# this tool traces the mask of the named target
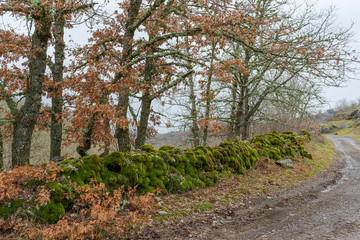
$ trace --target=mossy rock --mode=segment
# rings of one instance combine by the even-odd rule
[[[185,174],[192,177],[196,177],[198,173],[198,169],[197,169],[191,164],[187,164],[185,168]]]
[[[164,151],[170,151],[174,149],[176,147],[166,145],[161,147],[160,146],[159,150]]]
[[[181,193],[194,189],[195,187],[192,181],[189,177],[187,178],[186,178],[180,174],[172,174],[170,177],[168,182],[166,186],[169,192],[176,193]]]
[[[68,186],[65,182],[67,181],[64,181],[64,183],[54,182],[48,183],[47,186],[51,191],[51,197],[50,199],[58,203],[62,203],[62,204],[64,208],[68,208],[71,203],[73,200],[72,191],[74,187],[72,185]]]
[[[18,200],[12,200],[7,203],[0,206],[0,218],[2,218],[5,220],[7,220],[9,216],[10,216],[15,213],[18,209],[18,208],[23,206],[24,200],[20,199]]]
[[[301,130],[300,132],[299,130],[299,135],[304,136],[306,137],[304,138],[308,141],[311,141],[311,135],[309,131],[305,130]]]
[[[157,156],[160,156],[164,161],[170,165],[174,165],[175,163],[175,159],[171,157],[171,154],[170,156],[169,152],[163,150],[159,150],[158,152],[157,150]]]
[[[106,186],[112,190],[117,189],[119,189],[121,185],[125,185],[119,182],[119,175],[122,175],[120,174],[109,170],[104,166],[102,169],[101,174],[102,180],[105,184]]]
[[[185,162],[186,160],[188,164],[190,164],[195,167],[197,165],[197,161],[198,161],[194,152],[186,151],[188,152],[183,153],[182,156]]]
[[[145,188],[140,188],[139,192],[141,193],[139,194],[146,194],[148,192],[154,192],[156,189],[156,187],[152,186],[148,185],[150,186],[148,186]]]
[[[125,163],[121,170],[121,174],[127,177],[129,181],[128,180],[127,186],[135,187],[137,184],[141,185],[145,177],[149,176],[152,173],[148,172],[147,172],[145,164],[141,162],[135,163],[137,162],[127,162],[129,163]]]
[[[167,189],[166,188],[163,180],[159,177],[155,176],[151,176],[150,179],[150,181],[149,185],[155,187],[155,188],[158,187],[161,189],[162,194],[166,194],[167,193]]]
[[[86,156],[82,158],[75,160],[71,165],[77,169],[76,171],[72,171],[70,175],[71,180],[75,181],[76,182],[81,185],[87,184],[92,180],[90,179],[95,179],[99,182],[102,182],[101,175],[102,163],[103,163],[101,159],[96,155],[89,155],[91,156]]]
[[[75,159],[74,158],[70,158],[68,159],[62,160],[61,163],[64,164],[73,163]]]
[[[146,152],[155,152],[155,148],[151,145],[147,144],[140,146],[139,149]]]
[[[230,146],[233,146],[233,142],[229,141],[225,141],[221,143],[220,142],[220,146],[224,148],[226,148]]]
[[[278,151],[274,150],[270,150],[269,157],[271,159],[275,161],[280,160],[281,158],[281,156]]]
[[[125,158],[123,153],[115,151],[115,152],[110,153],[110,154],[103,158],[103,165],[108,169],[113,172],[119,172],[121,171],[121,167],[125,164]]]
[[[45,222],[48,223],[52,224],[56,223],[59,219],[60,217],[65,215],[65,209],[62,203],[55,203],[52,199],[45,207],[41,206],[40,206],[38,212],[37,210],[38,222],[45,223]]]
[[[200,155],[196,156],[197,160],[202,163],[202,167],[199,169],[202,169],[206,171],[214,171],[215,167],[214,161],[212,159],[209,155],[205,154],[204,155]]]
[[[181,150],[178,148],[174,148],[172,151],[173,154],[181,154]]]
[[[312,154],[305,150],[302,151],[302,156],[309,159],[313,159]]]

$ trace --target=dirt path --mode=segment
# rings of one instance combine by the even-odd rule
[[[292,187],[286,191],[270,197],[254,199],[235,209],[226,209],[209,213],[203,213],[193,216],[186,221],[164,229],[159,229],[152,233],[152,238],[171,239],[270,239],[278,240],[299,239],[360,239],[360,144],[350,137],[332,136],[330,139],[335,147],[339,152],[339,160],[322,173],[306,182]]]

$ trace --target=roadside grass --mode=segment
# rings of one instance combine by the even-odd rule
[[[338,131],[337,131],[332,134],[330,135],[332,135],[336,134],[334,135],[349,136],[359,136],[360,134],[360,128],[358,127],[354,128],[345,128],[341,129]]]
[[[321,124],[321,126],[328,127],[335,126],[339,128],[345,128],[349,126],[353,126],[355,122],[354,120],[339,120],[337,121],[329,121],[325,123]]]
[[[243,205],[247,199],[259,196],[267,196],[275,192],[280,191],[297,183],[305,180],[319,172],[325,168],[335,160],[336,152],[329,141],[326,139],[322,142],[312,142],[305,144],[305,148],[313,154],[313,159],[298,158],[294,159],[294,169],[284,169],[276,165],[273,161],[263,158],[257,162],[253,169],[247,170],[244,175],[222,174],[218,186],[204,189],[190,191],[183,194],[172,194],[160,197],[157,206],[154,210],[153,215],[156,222],[163,224],[169,224],[173,221],[181,220],[196,212],[211,211],[226,207],[235,207]]]
[[[332,135],[351,136],[360,136],[360,127],[356,127],[355,125],[355,121],[353,120],[341,120],[337,121],[331,121],[321,125],[324,127],[326,127],[330,129],[333,127],[331,126],[335,126],[339,129],[330,133],[324,134],[327,135]]]

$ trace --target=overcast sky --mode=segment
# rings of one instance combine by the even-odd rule
[[[357,50],[358,53],[360,53],[360,13],[359,15],[360,7],[360,0],[294,0],[298,3],[304,3],[305,1],[313,3],[317,1],[317,8],[320,9],[328,8],[332,5],[336,7],[337,11],[337,24],[344,27],[350,26],[354,22],[353,30],[355,34],[354,41],[357,41],[352,44],[353,49]],[[338,88],[325,88],[322,93],[329,102],[329,105],[325,106],[324,105],[324,109],[335,106],[336,102],[343,99],[353,100],[357,100],[360,96],[360,80],[354,80],[350,81],[342,87]],[[83,26],[76,26],[71,30],[66,32],[67,40],[71,39],[78,43],[85,43],[90,34],[86,33],[86,28]],[[3,25],[10,23],[7,18],[2,18],[0,21]],[[112,4],[107,6],[108,10],[112,11],[113,3],[120,0],[111,0]],[[360,78],[360,63],[359,66],[359,72],[356,77]],[[24,27],[19,24],[18,29]],[[103,2],[103,0],[98,0],[98,2]]]
[[[360,16],[359,12],[360,8],[360,0],[318,0],[318,8],[325,8],[334,5],[337,9],[337,14],[338,24],[344,26],[349,26],[352,22],[354,23],[353,30],[355,34],[354,40],[356,41],[352,45],[355,50],[360,54]],[[324,95],[330,102],[331,106],[334,106],[340,99],[357,100],[360,96],[360,80],[354,80],[347,83],[344,87],[338,88],[324,88]],[[359,70],[356,77],[360,79],[360,65]]]

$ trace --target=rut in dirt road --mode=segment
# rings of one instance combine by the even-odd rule
[[[192,222],[174,227],[171,231],[159,232],[157,237],[163,239],[267,239],[281,240],[296,239],[360,239],[360,144],[350,137],[336,136],[328,137],[339,153],[339,159],[332,165],[330,170],[305,183],[290,189],[270,199],[259,199],[248,203],[241,208],[232,210],[231,217],[227,217],[219,224],[214,224],[214,219],[218,219],[220,216],[209,215],[203,222]]]

